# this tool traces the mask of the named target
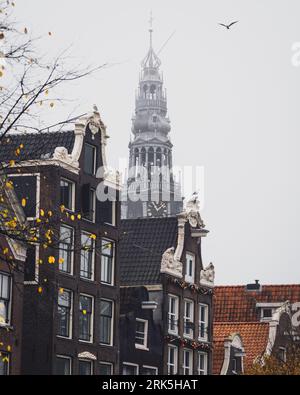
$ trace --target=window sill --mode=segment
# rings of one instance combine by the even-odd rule
[[[14,329],[13,326],[12,326],[8,323],[9,324],[4,323],[0,323],[0,328],[4,328],[8,330],[13,330]]]
[[[100,343],[99,342],[100,346],[105,347],[114,347],[114,345],[112,344],[106,344]]]
[[[78,339],[79,342],[82,343],[89,344],[93,344],[93,341],[90,341]]]
[[[135,344],[135,348],[143,351],[149,351],[149,348],[146,347],[138,344]]]
[[[74,339],[71,337],[66,337],[59,335],[56,336],[56,337],[61,340],[67,340],[71,341]]]
[[[193,340],[194,338],[194,336],[193,335],[183,334],[183,337],[186,339]]]
[[[205,343],[210,344],[210,341],[206,338],[198,338],[198,341],[201,342]]]
[[[173,332],[169,330],[168,333],[169,335],[173,335],[174,336],[179,337],[178,332]]]

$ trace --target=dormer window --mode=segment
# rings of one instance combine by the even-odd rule
[[[85,144],[84,147],[84,172],[87,174],[91,175],[95,175],[96,171],[96,152],[97,150],[95,146],[89,144]]]
[[[190,253],[187,253],[186,256],[186,266],[185,281],[188,283],[194,284],[195,280],[195,255]]]

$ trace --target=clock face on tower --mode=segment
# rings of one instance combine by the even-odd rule
[[[167,217],[168,215],[168,208],[167,203],[163,202],[155,203],[157,202],[149,202],[147,208],[147,216],[150,217]]]

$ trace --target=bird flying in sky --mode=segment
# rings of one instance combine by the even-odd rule
[[[239,22],[240,21],[235,21],[233,22],[228,25],[221,23],[218,24],[224,27],[228,30],[235,24]]]

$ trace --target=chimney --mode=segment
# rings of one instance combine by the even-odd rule
[[[261,291],[261,286],[259,282],[259,280],[255,280],[255,283],[249,284],[246,285],[246,291],[253,291],[257,292]]]

